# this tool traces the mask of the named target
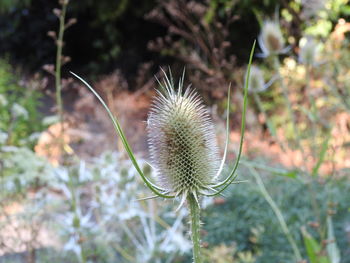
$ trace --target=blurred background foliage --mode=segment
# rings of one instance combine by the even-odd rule
[[[13,67],[9,64],[8,59],[0,59],[0,116],[1,120],[0,125],[0,131],[5,131],[7,135],[6,138],[6,143],[10,145],[26,145],[31,148],[35,145],[38,138],[38,132],[42,131],[46,126],[41,123],[42,114],[39,113],[38,107],[40,107],[42,94],[37,88],[35,81],[20,81],[19,73],[15,71]]]
[[[68,10],[68,17],[77,17],[78,23],[67,32],[65,49],[67,55],[72,57],[72,64],[69,68],[83,68],[88,74],[106,73],[111,71],[117,66],[122,69],[124,74],[134,74],[136,70],[135,65],[152,59],[157,64],[163,58],[155,53],[147,50],[147,43],[157,37],[166,36],[167,28],[144,17],[160,3],[154,0],[141,1],[136,7],[134,2],[129,0],[113,1],[96,1],[88,0],[83,2],[71,1]],[[1,44],[0,53],[10,54],[12,60],[33,71],[37,70],[44,64],[49,63],[54,54],[54,46],[45,33],[57,27],[56,18],[51,10],[57,7],[57,1],[30,0],[22,1],[9,1],[5,0],[0,2],[0,26],[1,30],[0,37]],[[214,23],[217,16],[219,20],[229,20],[228,14],[235,14],[235,20],[231,27],[229,40],[233,42],[233,46],[229,53],[237,56],[245,62],[249,49],[246,44],[251,42],[259,29],[255,16],[251,11],[255,9],[268,16],[274,12],[277,1],[273,0],[255,1],[251,0],[239,1],[231,1],[219,0],[209,2],[204,19],[207,24]]]
[[[262,1],[250,0],[237,1],[233,0],[191,1],[176,0],[168,1],[145,0],[137,4],[129,0],[111,1],[96,1],[89,0],[81,2],[73,1],[69,4],[67,18],[77,18],[77,23],[65,33],[64,53],[72,59],[63,70],[64,76],[68,75],[68,69],[96,77],[101,74],[108,74],[118,68],[130,84],[129,88],[135,89],[139,88],[134,80],[142,63],[152,62],[152,74],[157,72],[159,64],[175,65],[181,66],[184,62],[188,64],[189,71],[194,77],[190,81],[201,86],[210,85],[222,86],[223,76],[226,82],[235,80],[232,74],[234,64],[242,65],[246,62],[250,45],[258,34],[262,20],[273,16],[279,9],[284,20],[283,29],[289,36],[288,42],[295,47],[304,32],[326,38],[341,15],[346,19],[349,15],[349,7],[344,0],[330,1],[331,5],[326,11],[322,11],[317,20],[304,19],[300,1],[290,1],[266,0]],[[2,0],[0,4],[0,42],[1,40],[0,53],[8,55],[11,62],[32,73],[40,70],[43,65],[52,63],[52,59],[55,55],[55,47],[46,32],[57,29],[57,18],[51,11],[59,6],[56,1],[33,0],[19,1]],[[204,46],[196,47],[199,37],[208,49],[215,52],[207,54]],[[214,74],[219,75],[204,83],[195,80],[201,76],[209,79]],[[181,6],[184,16],[180,17],[172,11]],[[198,52],[199,59],[187,59],[194,52]],[[192,35],[193,39],[185,38],[186,31]],[[190,21],[200,27],[188,27]],[[201,63],[207,64],[209,71]],[[220,95],[214,93],[214,97],[220,97]]]

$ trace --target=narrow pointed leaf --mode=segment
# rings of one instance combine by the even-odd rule
[[[248,100],[248,90],[250,75],[250,71],[254,52],[256,43],[256,41],[254,41],[251,51],[248,66],[245,82],[244,94],[243,109],[242,115],[241,132],[240,144],[237,158],[233,169],[228,177],[222,182],[214,186],[214,188],[217,188],[223,186],[223,188],[218,192],[220,193],[226,189],[232,182],[237,176],[235,176],[235,173],[238,167],[238,166],[242,152],[243,146],[244,137],[246,120],[246,112]]]
[[[331,263],[326,256],[325,256],[321,254],[322,250],[322,248],[320,244],[309,234],[305,228],[302,228],[302,233],[304,241],[304,243],[308,258],[309,258],[310,263]]]
[[[165,195],[161,193],[156,189],[159,188],[149,181],[143,173],[142,170],[138,164],[137,161],[121,127],[118,120],[115,118],[105,102],[104,101],[94,89],[83,79],[74,73],[70,72],[73,75],[85,84],[90,90],[97,98],[103,106],[107,112],[110,118],[111,119],[115,129],[122,142],[124,147],[127,152],[130,159],[133,165],[149,189],[157,195],[164,198],[173,198],[174,196]]]
[[[329,214],[327,217],[328,238],[327,236],[327,238],[329,242],[327,245],[327,252],[331,263],[339,263],[341,259],[340,252],[336,242],[336,238],[335,238],[333,225],[332,218]]]
[[[229,141],[229,125],[230,107],[230,96],[231,84],[230,84],[228,89],[227,110],[226,128],[226,132],[225,145],[224,152],[220,166],[216,176],[216,178],[220,175],[223,169],[225,162],[227,154],[228,147]]]

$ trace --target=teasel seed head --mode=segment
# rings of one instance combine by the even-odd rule
[[[161,86],[165,88],[163,93],[159,92],[154,102],[148,117],[148,134],[151,158],[156,171],[157,177],[161,185],[176,196],[185,196],[189,193],[199,194],[202,191],[208,190],[215,180],[215,175],[219,168],[219,158],[214,128],[208,112],[202,103],[201,99],[193,89],[188,88],[183,92],[182,87],[183,79],[180,79],[178,90],[175,91],[174,84],[165,76],[167,80]]]
[[[261,34],[260,33],[259,42],[262,49],[264,53],[269,54],[277,54],[282,53],[284,49],[285,43],[280,27],[278,23],[273,21],[268,20],[263,23]]]

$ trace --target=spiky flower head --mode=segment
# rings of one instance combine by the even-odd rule
[[[203,191],[208,190],[215,180],[215,176],[219,168],[219,158],[214,128],[208,112],[202,103],[201,99],[193,89],[187,88],[183,93],[183,78],[179,80],[179,85],[176,92],[173,81],[168,79],[162,85],[164,92],[159,92],[154,102],[148,117],[148,134],[151,158],[157,174],[160,184],[170,192],[185,197],[188,193],[192,193],[196,196]]]
[[[260,92],[266,90],[264,78],[262,70],[259,69],[259,67],[253,65],[252,67],[251,65],[250,75],[250,79],[249,83],[248,90],[250,93],[256,92]]]
[[[263,52],[264,53],[268,55],[271,54],[276,54],[283,53],[285,43],[280,27],[278,23],[273,21],[268,20],[266,21],[265,21],[262,27],[261,33],[259,37],[259,41],[261,48]]]

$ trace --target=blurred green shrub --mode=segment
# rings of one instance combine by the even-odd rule
[[[86,1],[70,1],[67,11],[67,18],[76,17],[78,22],[66,35],[65,54],[71,57],[70,69],[81,68],[90,73],[99,73],[114,70],[116,65],[123,63],[123,70],[137,70],[137,64],[151,58],[150,52],[147,52],[147,41],[162,33],[162,27],[146,21],[143,16],[156,4],[154,0],[142,1],[136,5],[131,0],[113,1],[114,0],[98,1],[88,0]],[[58,7],[58,1],[30,0],[27,5],[23,5],[18,1],[8,3],[0,18],[0,53],[9,54],[11,59],[33,71],[39,70],[43,65],[52,63],[55,56],[55,46],[47,35],[47,31],[55,31],[57,27],[57,17],[52,13],[53,9]]]
[[[9,12],[14,9],[19,8],[25,7],[29,5],[31,2],[31,0],[3,0],[1,1],[0,2],[0,14],[3,14]]]
[[[217,246],[223,242],[229,246],[234,242],[238,251],[243,252],[250,252],[257,257],[255,263],[278,262],[293,263],[293,253],[273,212],[261,194],[258,188],[253,181],[233,187],[227,193],[227,198],[221,202],[215,202],[203,212],[204,229],[208,232],[203,241],[207,241],[210,247]],[[300,179],[288,179],[281,177],[270,177],[265,177],[267,187],[282,212],[299,248],[304,248],[300,228],[305,225],[315,238],[318,233],[308,225],[312,222],[317,221],[316,216],[312,208],[307,184]],[[350,263],[349,248],[350,243],[348,226],[350,218],[349,210],[350,196],[350,190],[349,177],[340,179],[333,179],[326,184],[313,182],[312,186],[317,194],[316,199],[323,205],[319,208],[322,214],[327,215],[327,199],[337,204],[336,213],[333,218],[336,239],[342,255],[342,263]],[[307,258],[304,250],[302,255]]]
[[[11,66],[6,59],[0,59],[0,132],[3,138],[6,136],[2,143],[9,145],[28,145],[29,147],[33,147],[36,140],[36,134],[34,133],[41,131],[43,128],[38,110],[40,103],[41,94],[34,87],[27,83],[19,85],[19,79],[15,71]]]

